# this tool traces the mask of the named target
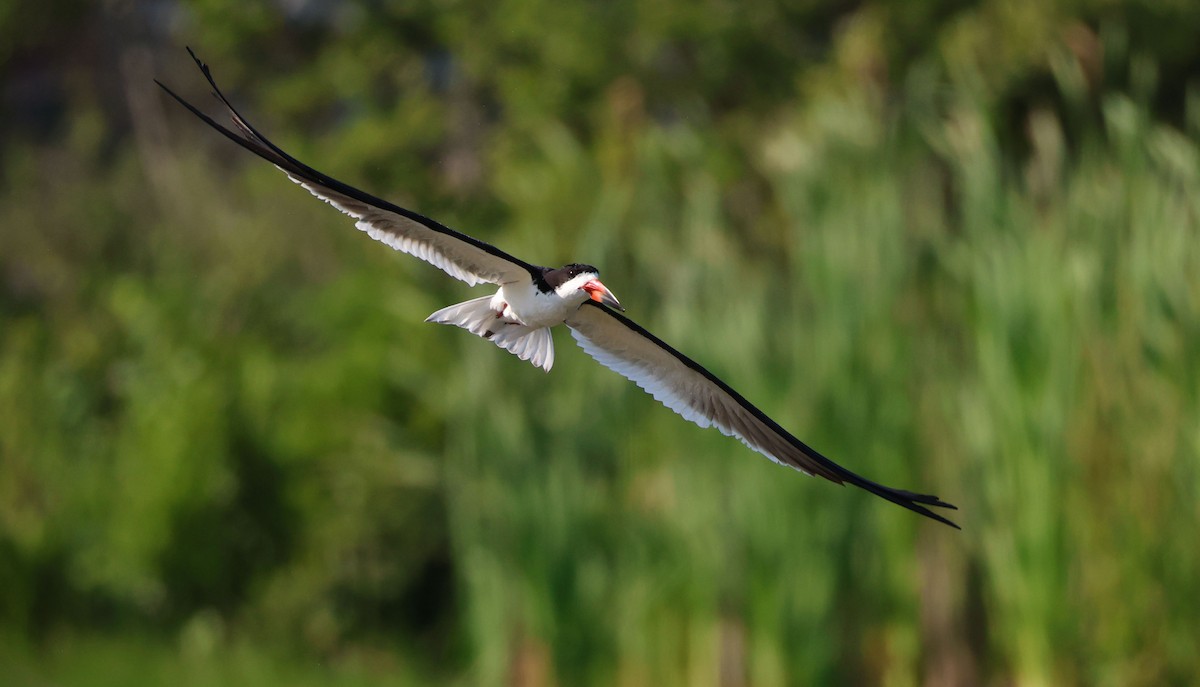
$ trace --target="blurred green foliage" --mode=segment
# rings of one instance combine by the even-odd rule
[[[0,155],[0,660],[14,684],[369,684],[654,685],[893,684],[1189,684],[1200,674],[1200,549],[1200,166],[1199,9],[1191,3],[1096,0],[674,2],[135,2],[14,1],[0,7],[0,70],[5,80]],[[420,324],[433,309],[480,294],[369,241],[269,167],[235,150],[156,92],[154,77],[203,104],[205,86],[181,47],[192,44],[252,121],[313,166],[543,264],[594,262],[637,320],[704,363],[825,454],[882,483],[936,493],[961,507],[958,534],[871,497],[787,472],[718,434],[688,425],[558,337],[558,364],[549,376],[460,331]]]

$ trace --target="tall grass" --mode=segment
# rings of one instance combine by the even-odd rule
[[[553,126],[497,141],[489,161],[495,204],[418,208],[538,263],[593,262],[636,320],[712,369],[800,437],[847,467],[888,485],[935,493],[959,506],[960,534],[869,496],[786,471],[717,433],[691,426],[579,352],[561,331],[556,368],[548,376],[462,331],[419,324],[433,309],[477,293],[371,243],[263,164],[230,172],[209,157],[171,146],[153,160],[126,155],[103,180],[68,162],[11,155],[0,220],[8,274],[25,275],[0,308],[0,505],[6,626],[78,633],[150,627],[182,628],[163,648],[165,666],[129,680],[168,681],[199,653],[267,682],[300,680],[266,658],[244,658],[247,644],[323,655],[352,682],[457,678],[463,684],[659,685],[984,683],[1051,684],[1182,684],[1197,675],[1200,394],[1200,155],[1193,135],[1149,123],[1139,105],[1118,95],[1105,100],[1103,128],[1069,148],[1060,121],[1045,111],[1029,118],[1030,157],[1017,168],[1002,159],[986,110],[970,101],[889,108],[861,94],[825,97],[725,140],[688,121],[606,129],[591,143]],[[16,643],[33,677],[92,684],[93,644],[64,642],[60,653]],[[384,646],[398,654],[364,671],[361,648]],[[77,149],[98,149],[85,117],[76,124]],[[429,594],[449,615],[412,619]]]

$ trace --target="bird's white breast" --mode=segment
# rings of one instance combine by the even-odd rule
[[[518,284],[504,284],[493,298],[492,307],[498,311],[502,309],[505,317],[530,327],[547,327],[559,324],[576,311],[588,297],[585,292],[579,291],[562,295],[555,291],[544,293],[540,291],[532,284]]]

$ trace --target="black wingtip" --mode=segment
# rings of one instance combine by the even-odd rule
[[[862,478],[858,480],[851,480],[850,483],[907,509],[956,529],[961,530],[960,526],[942,515],[930,510],[926,506],[958,510],[953,504],[948,503],[933,495],[919,494],[903,490],[886,487]]]
[[[951,527],[957,530],[962,529],[958,524],[926,507],[926,506],[958,511],[957,506],[946,502],[934,495],[919,494],[905,490],[888,487],[869,480],[842,468],[839,483],[853,485],[911,511]]]
[[[216,86],[209,67],[205,62],[201,60],[190,46],[185,46],[188,53],[207,80],[214,89],[213,95],[219,99],[223,100],[216,90]]]
[[[185,46],[188,53],[196,63],[201,70],[206,73],[208,72],[208,68],[206,64],[198,57],[193,49],[189,46]]]
[[[962,530],[961,526],[950,520],[936,513],[916,504],[905,506],[915,512],[949,526],[957,530]],[[938,506],[957,510],[955,507],[948,504],[939,503]]]
[[[963,529],[953,521],[927,508],[932,507],[958,510],[956,506],[942,500],[935,495],[923,494],[885,486],[861,476],[830,460],[804,443],[792,438],[795,444],[802,448],[809,457],[818,465],[826,469],[828,473],[819,473],[838,484],[849,484],[855,486],[911,511],[959,530]]]

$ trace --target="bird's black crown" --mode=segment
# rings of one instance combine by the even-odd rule
[[[547,285],[551,288],[557,288],[568,281],[582,274],[589,273],[598,275],[600,270],[590,265],[576,263],[572,263],[558,269],[547,270],[543,277]]]
[[[599,275],[599,270],[595,267],[590,265],[577,263],[573,263],[563,266],[559,271],[565,273],[569,279],[584,273],[591,273]]]

